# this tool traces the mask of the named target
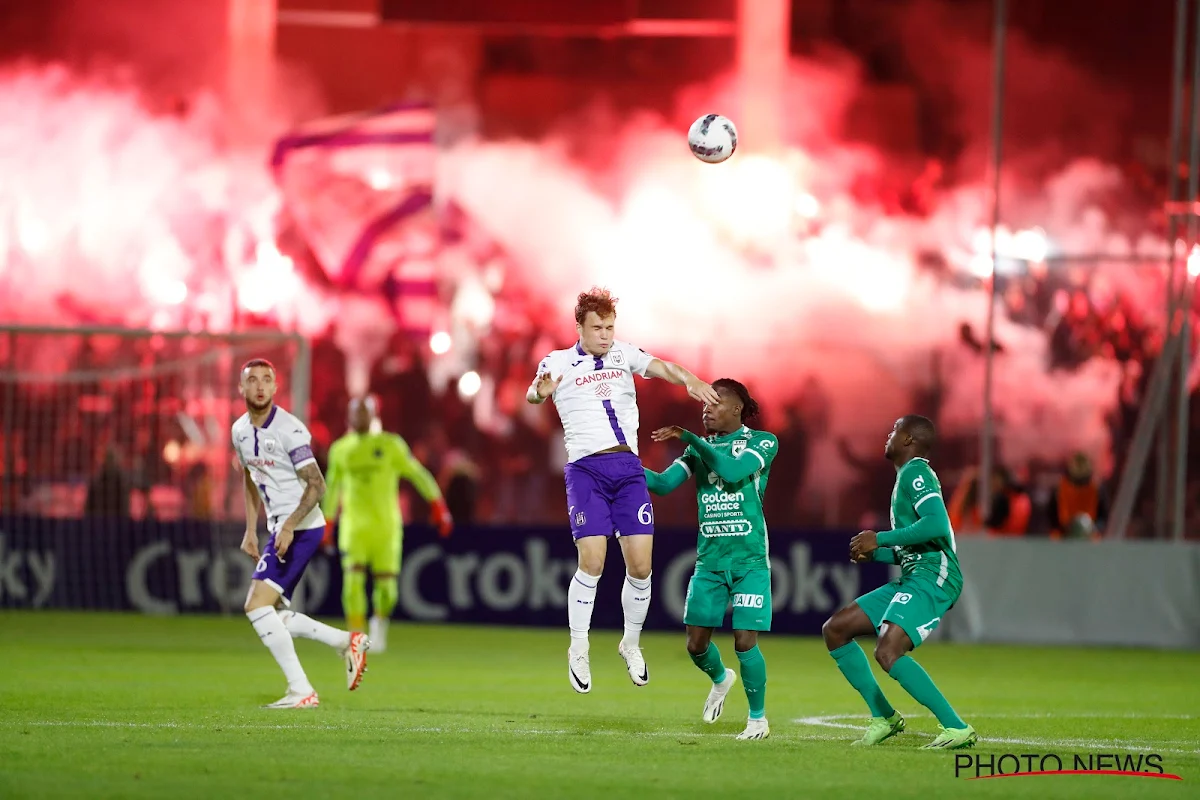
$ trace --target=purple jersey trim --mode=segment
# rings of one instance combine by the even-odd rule
[[[268,428],[271,424],[275,417],[278,407],[272,406],[271,412],[269,414],[262,427],[264,429]]]
[[[257,456],[259,455],[259,448],[258,429],[253,427],[254,445],[254,455]]]
[[[311,446],[306,444],[296,448],[288,453],[294,466],[304,461],[315,459]]]

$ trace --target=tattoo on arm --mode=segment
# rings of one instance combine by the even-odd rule
[[[316,506],[324,496],[326,485],[321,472],[316,463],[311,463],[297,470],[297,475],[305,484],[304,491],[297,507],[285,523],[293,531]]]

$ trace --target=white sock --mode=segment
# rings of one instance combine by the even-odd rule
[[[350,637],[349,632],[337,629],[302,614],[288,610],[277,613],[292,637],[304,638],[317,641],[339,650],[343,650],[349,645]]]
[[[371,646],[371,650],[377,652],[385,652],[387,644],[388,619],[376,616],[372,616],[369,623]]]
[[[289,692],[307,695],[313,693],[313,689],[296,654],[293,639],[283,621],[273,607],[264,607],[248,612],[247,616],[260,638],[267,647],[281,668],[288,682]]]
[[[624,613],[624,633],[622,644],[633,647],[638,647],[640,642],[640,635],[647,615],[651,597],[651,576],[644,579],[637,579],[627,574],[622,590],[622,605]]]
[[[579,569],[573,577],[567,592],[568,613],[571,641],[571,649],[576,652],[587,652],[589,648],[588,638],[599,576],[592,576]]]

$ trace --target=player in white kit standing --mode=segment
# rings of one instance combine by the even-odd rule
[[[257,561],[244,609],[251,623],[283,671],[288,683],[288,694],[266,708],[282,709],[318,707],[319,699],[296,655],[293,637],[314,639],[334,648],[345,661],[348,689],[357,689],[365,671],[369,641],[364,634],[342,631],[290,610],[276,611],[277,603],[290,607],[291,596],[307,565],[320,546],[324,533],[325,521],[319,505],[326,484],[313,454],[309,430],[297,418],[273,403],[277,385],[275,366],[264,359],[253,359],[242,366],[239,389],[248,411],[232,425],[233,446],[243,467],[246,527],[241,549]],[[259,555],[257,531],[258,505],[261,498],[270,539]]]
[[[578,551],[578,568],[566,593],[571,643],[568,654],[569,680],[576,692],[589,693],[591,684],[588,636],[597,586],[607,554],[607,537],[617,534],[628,573],[621,592],[625,631],[618,650],[636,687],[647,685],[649,677],[639,640],[651,597],[653,510],[638,452],[639,417],[633,375],[661,379],[686,387],[690,397],[709,405],[721,402],[713,388],[679,365],[658,359],[614,337],[617,300],[606,290],[595,288],[579,295],[575,313],[579,339],[573,348],[553,351],[540,363],[537,375],[527,392],[527,402],[538,405],[552,396],[563,426],[568,459],[565,476],[569,520]]]

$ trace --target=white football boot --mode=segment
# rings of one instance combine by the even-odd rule
[[[758,740],[767,739],[770,734],[768,722],[766,718],[757,719],[749,718],[746,729],[735,737],[738,740]]]
[[[306,694],[304,693],[289,691],[287,695],[275,702],[262,707],[268,709],[310,709],[319,707],[319,698],[315,691]]]
[[[640,647],[627,646],[622,642],[619,646],[618,651],[626,663],[628,673],[635,686],[646,686],[649,680],[648,669]]]
[[[725,700],[729,691],[737,680],[734,672],[727,668],[726,673],[722,681],[714,684],[707,697],[703,711],[703,721],[707,723],[714,723],[721,717]]]
[[[590,660],[588,651],[579,652],[569,649],[568,655],[569,678],[572,688],[579,693],[589,693],[591,688]]]

